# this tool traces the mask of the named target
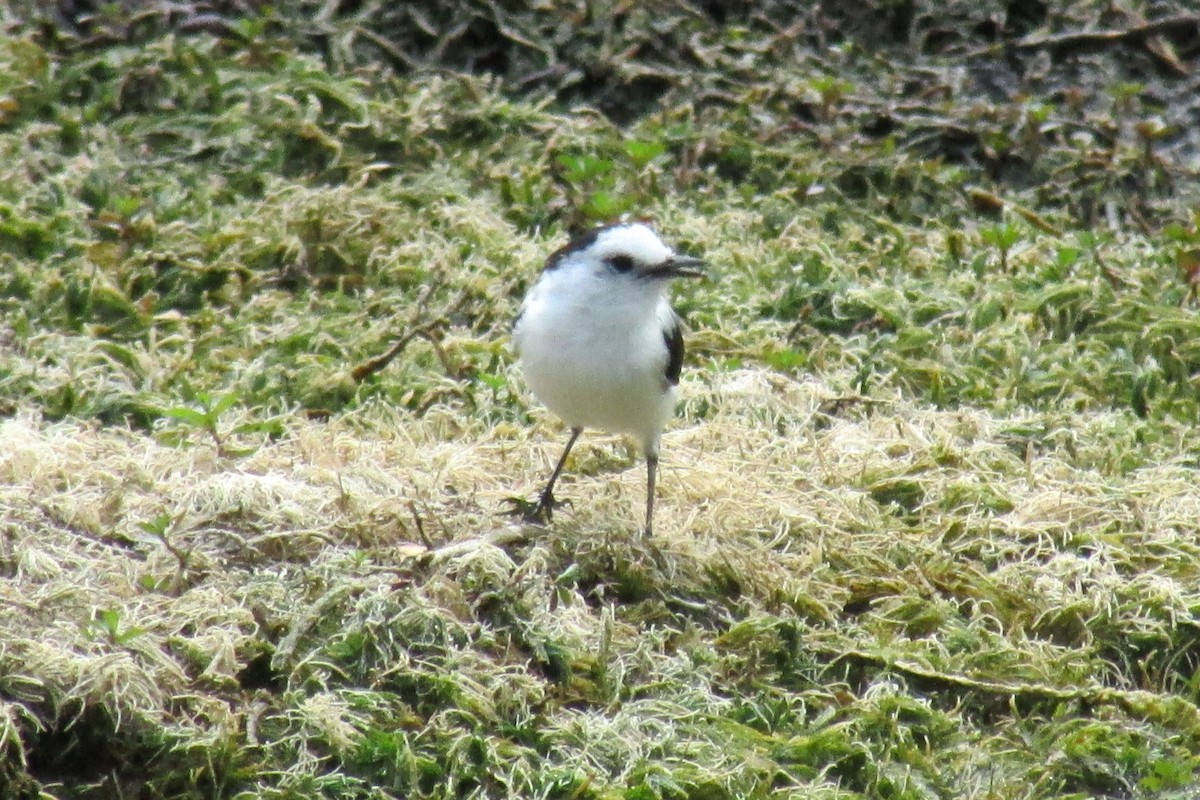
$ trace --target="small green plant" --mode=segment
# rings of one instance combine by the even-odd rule
[[[652,141],[630,140],[625,143],[624,149],[627,156],[636,170],[643,170],[666,152],[666,147],[662,142]]]
[[[255,433],[278,434],[282,429],[279,420],[275,418],[240,424],[226,429],[221,424],[221,417],[239,401],[240,397],[235,390],[217,398],[206,392],[197,392],[194,398],[200,409],[184,406],[176,406],[164,410],[164,415],[194,429],[205,432],[213,441],[220,457],[240,457],[254,452],[256,448],[234,448],[229,445],[229,439],[233,436]]]
[[[149,575],[144,576],[141,582],[144,588],[152,590],[156,589],[167,588],[173,591],[179,587],[188,571],[193,550],[180,548],[173,540],[172,529],[176,520],[171,514],[164,512],[150,520],[139,523],[138,527],[143,531],[163,545],[164,548],[174,556],[178,564],[178,568],[174,577],[169,581],[158,580]]]
[[[1149,772],[1139,782],[1139,786],[1145,790],[1157,792],[1172,789],[1182,789],[1192,784],[1195,767],[1194,763],[1179,759],[1164,757],[1151,762]]]
[[[122,645],[146,633],[145,629],[135,626],[122,628],[120,611],[112,608],[96,609],[91,620],[85,627],[85,631],[93,640],[101,636],[112,644]]]
[[[560,155],[557,160],[564,171],[563,177],[575,198],[574,202],[584,221],[593,223],[614,219],[632,208],[632,200],[617,191],[614,170],[615,165],[612,160],[589,154],[579,155]]]
[[[840,77],[830,76],[817,76],[809,81],[809,86],[819,99],[820,117],[823,121],[830,119],[835,115],[837,108],[845,97],[855,89],[854,84]]]
[[[615,159],[589,154],[578,155],[564,154],[557,157],[557,164],[562,170],[562,176],[574,197],[574,203],[584,221],[593,223],[613,220],[625,214],[648,205],[660,192],[658,177],[661,171],[655,167],[656,162],[662,160],[668,149],[662,141],[631,139],[621,143],[620,158]]]
[[[562,155],[557,159],[558,163],[564,170],[564,178],[571,183],[577,185],[599,182],[609,177],[613,170],[614,165],[613,161],[588,154],[578,156]]]
[[[639,201],[644,201],[659,194],[658,178],[660,171],[655,168],[655,162],[660,161],[668,149],[662,141],[648,141],[635,139],[624,142],[624,152],[634,171],[633,179]]]
[[[1082,254],[1081,248],[1070,244],[1065,244],[1058,247],[1055,252],[1055,265],[1062,270],[1067,270],[1079,261]]]
[[[981,232],[981,237],[984,243],[992,246],[998,251],[1001,271],[1005,273],[1009,272],[1009,254],[1020,239],[1020,230],[1013,222],[1005,222],[1000,224],[984,228]]]
[[[1109,93],[1113,99],[1113,115],[1117,117],[1125,116],[1134,112],[1137,102],[1145,91],[1145,85],[1139,82],[1126,81],[1117,83],[1109,88]]]
[[[763,360],[778,372],[787,372],[801,369],[808,363],[809,355],[806,351],[789,348],[772,348],[763,354]]]

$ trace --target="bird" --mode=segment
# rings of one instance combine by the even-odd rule
[[[640,443],[648,467],[644,536],[652,537],[655,493],[662,430],[674,412],[675,390],[680,378],[684,352],[682,322],[667,298],[668,285],[676,278],[706,278],[703,259],[675,253],[646,222],[621,222],[593,228],[553,252],[524,298],[512,332],[520,370],[536,398],[565,422],[570,434],[560,458],[536,501],[513,498],[515,509],[530,522],[550,522],[558,502],[552,492],[573,446],[586,427],[628,435]]]

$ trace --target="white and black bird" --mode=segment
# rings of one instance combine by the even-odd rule
[[[514,327],[513,338],[525,379],[537,398],[570,426],[570,436],[560,459],[536,502],[522,501],[517,504],[528,520],[549,521],[557,504],[552,491],[570,451],[584,427],[631,435],[642,445],[647,463],[646,536],[651,536],[661,431],[673,412],[684,353],[681,321],[667,299],[667,288],[672,279],[704,277],[701,259],[674,253],[649,226],[641,223],[621,223],[597,228],[577,238],[550,255],[539,278],[529,290]]]

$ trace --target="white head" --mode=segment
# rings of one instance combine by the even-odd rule
[[[547,260],[544,271],[548,273],[565,266],[576,269],[583,268],[602,276],[623,276],[628,280],[649,282],[660,285],[675,277],[704,277],[701,259],[679,255],[666,245],[650,227],[642,223],[619,223],[595,229],[575,239],[551,255]]]

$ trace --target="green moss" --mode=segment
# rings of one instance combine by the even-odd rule
[[[1200,328],[1195,312],[1196,185],[1178,161],[1186,143],[1143,119],[1168,92],[1127,82],[1072,111],[1038,95],[1000,102],[961,77],[926,25],[903,25],[903,4],[879,3],[874,17],[914,38],[876,51],[832,11],[781,30],[749,5],[582,14],[570,4],[348,4],[288,0],[253,16],[189,18],[189,30],[155,4],[106,4],[69,26],[37,4],[17,3],[0,42],[0,414],[15,425],[0,466],[29,485],[5,487],[0,575],[46,593],[20,600],[39,635],[0,650],[0,687],[13,723],[0,729],[0,784],[20,796],[271,797],[824,798],[1173,797],[1196,783],[1197,547],[1190,542]],[[675,541],[642,543],[594,485],[624,499],[642,474],[635,452],[607,442],[581,445],[568,469],[578,502],[545,530],[513,532],[494,514],[498,487],[531,459],[514,432],[543,421],[513,369],[510,324],[540,261],[574,230],[621,215],[652,217],[685,251],[705,256],[715,279],[675,295],[690,323],[688,375],[678,461],[665,447],[665,483],[692,526]],[[1020,13],[995,1],[940,9],[964,38],[1005,20],[1002,45],[980,41],[972,76],[985,76],[992,49],[1019,58]],[[79,475],[98,434],[159,456],[151,464]],[[177,496],[156,485],[188,459],[219,466]],[[490,474],[455,472],[462,443],[499,455]],[[283,476],[328,489],[316,513],[278,488]],[[1030,37],[1077,14],[1076,31],[1098,28],[1086,4],[1027,26]],[[188,620],[140,620],[157,603],[192,608]],[[65,635],[78,636],[52,670],[39,659]],[[73,775],[67,760],[86,750],[96,763]],[[116,551],[120,561],[98,570],[85,560]],[[159,537],[129,520],[166,519]],[[55,420],[68,435],[36,437]]]

